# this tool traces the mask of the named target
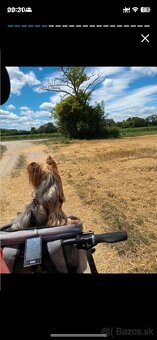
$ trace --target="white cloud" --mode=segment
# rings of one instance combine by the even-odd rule
[[[52,110],[54,106],[54,104],[49,102],[44,102],[38,107],[41,109]]]
[[[99,88],[93,92],[91,99],[91,103],[100,102],[104,99],[105,105],[105,112],[109,113],[109,117],[117,120],[124,119],[130,116],[147,116],[153,112],[154,113],[155,108],[154,104],[157,99],[157,85],[144,85],[135,89],[134,90],[134,85],[137,80],[148,75],[153,75],[157,72],[157,68],[147,68],[140,67],[136,68],[121,68],[120,72],[114,74],[110,77],[106,78]],[[147,108],[145,111],[145,107]]]
[[[40,86],[35,87],[34,86],[33,91],[40,94],[41,93],[47,93],[48,91],[42,88],[46,87],[44,88],[46,88],[48,84],[49,84],[53,83],[54,79],[54,78],[59,77],[61,73],[59,72],[61,71],[56,70],[56,71],[50,74],[49,74],[45,77],[44,78],[41,83]]]
[[[108,103],[108,106],[109,110],[115,111],[122,110],[135,107],[141,105],[147,104],[154,99],[154,94],[156,99],[157,97],[157,85],[148,85],[150,86],[145,86],[136,90],[135,90],[130,94],[126,93],[125,96],[121,97],[121,98],[116,100],[111,103]]]
[[[19,117],[22,118],[20,117],[24,117],[28,120],[41,117],[50,117],[50,111],[43,110],[35,111],[34,111],[29,108],[24,107],[25,109],[21,110],[20,115]]]
[[[43,69],[43,67],[39,67],[39,71],[42,71]]]
[[[93,72],[97,75],[100,74],[106,75],[106,77],[108,77],[112,75],[115,75],[123,71],[124,71],[125,68],[123,67],[87,67],[85,70],[85,74],[86,72],[89,77]]]
[[[55,106],[61,99],[61,93],[57,93],[52,96],[50,98],[51,103]]]
[[[21,107],[18,109],[25,110],[29,110],[29,107],[25,106]]]
[[[22,130],[28,130],[28,132],[31,128],[32,127],[36,127],[36,128],[40,127],[40,126],[48,123],[49,122],[51,121],[47,120],[31,120],[23,121],[25,120],[21,121],[22,120],[12,121],[7,120],[3,122],[1,123],[3,124],[1,124],[3,128],[15,129]]]
[[[34,112],[33,110],[32,112],[32,110],[28,108],[29,109],[22,109],[20,112],[20,116],[24,116],[28,117],[32,115]]]
[[[18,117],[17,115],[11,112],[1,109],[0,110],[0,118],[1,120],[5,119],[3,120],[8,119],[12,119],[10,120],[15,119],[19,118]]]
[[[102,100],[104,100],[106,104],[112,100],[112,102],[115,98],[116,100],[120,97],[124,97],[123,96],[125,92],[129,87],[130,83],[134,80],[135,77],[136,76],[127,71],[124,72],[122,72],[116,76],[114,75],[111,80],[111,78],[106,78],[101,85],[101,87],[94,91],[91,98],[91,102],[94,103],[95,101],[99,102]]]
[[[59,93],[57,93],[49,97],[50,102],[44,102],[38,107],[41,109],[48,110],[49,112],[50,113],[55,106],[57,102],[58,103],[61,99],[61,94]]]
[[[40,126],[48,123],[49,122],[51,121],[47,120],[31,120],[33,121],[29,121],[25,123],[25,128],[26,130],[30,130],[31,127],[35,127],[36,128],[40,127]]]
[[[8,71],[11,83],[11,94],[13,94],[20,95],[21,93],[22,88],[27,84],[27,85],[32,86],[39,85],[40,83],[40,82],[36,77],[33,71],[30,71],[26,73],[22,72],[19,67],[7,67],[7,71]]]
[[[107,87],[113,87],[113,80],[109,78],[106,78],[104,82],[104,85]]]
[[[16,108],[14,105],[10,104],[7,106],[5,107],[9,110],[12,110]]]
[[[152,115],[156,114],[157,116],[157,107],[153,106],[154,107],[146,106],[145,107],[141,107],[140,112],[141,114],[147,117],[148,115]]]
[[[44,110],[42,111],[37,111],[33,112],[33,116],[36,118],[43,117],[50,117],[50,111],[46,111]]]
[[[132,67],[130,68],[132,72],[136,72],[141,75],[147,76],[151,77],[149,76],[153,76],[157,74],[157,67]]]
[[[46,93],[47,91],[42,88],[40,87],[42,86],[37,86],[39,87],[35,87],[34,86],[33,91],[40,94],[41,93]]]
[[[54,120],[50,120],[50,113],[51,112],[42,110],[40,111],[34,111],[26,107],[22,107],[24,108],[18,116],[11,112],[4,110],[0,109],[1,126],[4,128],[10,128],[8,129],[15,128],[21,130],[30,130],[30,129],[32,126],[37,127],[35,128]]]
[[[114,68],[109,68],[112,74],[111,76],[106,78],[99,88],[93,92],[91,99],[92,103],[96,102],[95,101],[99,102],[104,99],[106,105],[113,104],[113,105],[117,103],[118,99],[122,104],[122,101],[124,105],[127,101],[127,97],[129,96],[129,92],[132,91],[132,84],[134,84],[137,80],[141,78],[141,76],[146,76],[145,73],[155,74],[156,71],[157,73],[157,68],[145,67],[147,68],[141,67],[136,67],[128,68],[122,67],[124,68],[116,68],[115,73],[112,73]],[[131,100],[137,99],[133,97],[132,96]],[[113,86],[109,86],[107,85],[112,85]],[[108,81],[111,80],[110,82]],[[111,102],[112,99],[112,103]]]

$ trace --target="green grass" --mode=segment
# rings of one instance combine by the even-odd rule
[[[0,159],[1,159],[7,149],[7,147],[3,145],[0,145]]]
[[[45,141],[37,141],[38,144],[43,143],[47,145],[50,144],[57,144],[62,143],[67,144],[71,141],[70,140],[69,138],[64,136],[60,133],[54,133],[52,134],[42,134],[26,135],[22,135],[6,136],[2,136],[1,140],[2,139],[4,141],[8,141],[25,140],[32,140],[45,139]],[[49,140],[46,140],[47,139]]]
[[[2,141],[6,141],[23,140],[27,140],[32,139],[30,140],[39,139],[47,139],[45,138],[52,139],[57,139],[62,138],[62,135],[59,133],[55,133],[51,134],[38,134],[22,135],[5,136],[2,135],[1,138]]]
[[[152,135],[157,134],[157,126],[153,126],[151,127],[147,127],[131,128],[126,128],[120,129],[120,136],[123,137],[141,136],[148,135]]]

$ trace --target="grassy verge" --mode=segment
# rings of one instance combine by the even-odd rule
[[[49,147],[54,144],[70,144],[70,141],[73,141],[68,138],[64,137],[59,137],[61,138],[56,138],[55,140],[55,138],[39,142],[39,143],[43,143],[48,147]]]
[[[12,178],[13,177],[20,175],[21,170],[26,166],[26,156],[23,154],[21,154],[18,158],[18,159],[11,174]]]
[[[157,134],[157,127],[153,126],[155,127],[151,126],[153,127],[147,127],[131,128],[126,128],[120,129],[120,136],[123,137],[130,137],[139,136],[150,135]]]
[[[1,136],[1,140],[3,141],[12,140],[16,140],[31,139],[34,140],[32,139],[45,138],[59,138],[60,136],[60,134],[58,133],[53,133],[55,134],[49,133],[36,133],[38,134],[22,135],[6,136]]]
[[[7,141],[22,140],[27,140],[32,139],[30,140],[39,139],[51,139],[55,140],[53,139],[59,139],[64,137],[59,133],[54,133],[52,134],[38,134],[22,135],[5,136],[1,136],[1,140],[3,141]]]
[[[0,145],[0,159],[1,159],[7,149],[7,147],[3,145]]]

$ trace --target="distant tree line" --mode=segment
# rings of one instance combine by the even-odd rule
[[[48,124],[41,125],[39,128],[31,127],[31,134],[35,134],[33,133],[39,134],[52,133],[57,132],[57,127],[52,123],[46,123]]]
[[[9,129],[1,129],[0,131],[2,136],[6,136],[21,135],[39,134],[53,133],[58,131],[57,130],[56,126],[52,123],[46,123],[48,124],[41,125],[39,128],[31,127],[31,129],[30,131],[26,130]]]
[[[129,117],[128,119],[121,121],[123,122],[117,122],[116,124],[114,121],[110,123],[115,123],[115,124],[117,127],[124,128],[135,128],[142,127],[157,126],[157,114],[155,114],[143,119],[145,118],[135,117]]]
[[[105,119],[101,121],[101,128],[102,133],[99,132],[100,138],[104,138],[113,137],[119,137],[119,128],[133,128],[144,127],[157,126],[157,113],[146,118],[134,117],[130,117],[127,119],[120,122],[116,122],[112,119]],[[53,123],[49,123],[42,125],[38,128],[32,127],[30,131],[26,130],[8,129],[0,129],[1,136],[25,135],[36,134],[42,134],[60,132],[68,134],[68,129],[66,133],[66,126],[70,123],[67,117],[68,122],[64,122],[65,126],[63,131],[61,131],[60,127],[56,127]],[[73,138],[85,138],[86,132],[87,127],[88,129],[87,123],[83,121],[78,123],[76,118],[78,133],[76,130],[76,125],[71,116],[71,125],[70,127]],[[90,119],[92,116],[93,126],[94,126],[92,129],[92,122],[90,128],[90,135],[89,132],[87,138],[97,138],[96,132],[96,127],[99,122],[99,120],[95,126],[94,123],[94,115],[97,114],[96,108],[100,113],[104,110],[103,109],[100,104],[96,106],[94,111],[90,110]],[[65,108],[66,106],[66,101],[65,102]],[[66,111],[65,114],[66,117]],[[81,111],[80,114],[81,116]]]

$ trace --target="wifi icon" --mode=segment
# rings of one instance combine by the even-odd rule
[[[139,8],[137,7],[133,7],[132,10],[136,13],[137,12]]]

